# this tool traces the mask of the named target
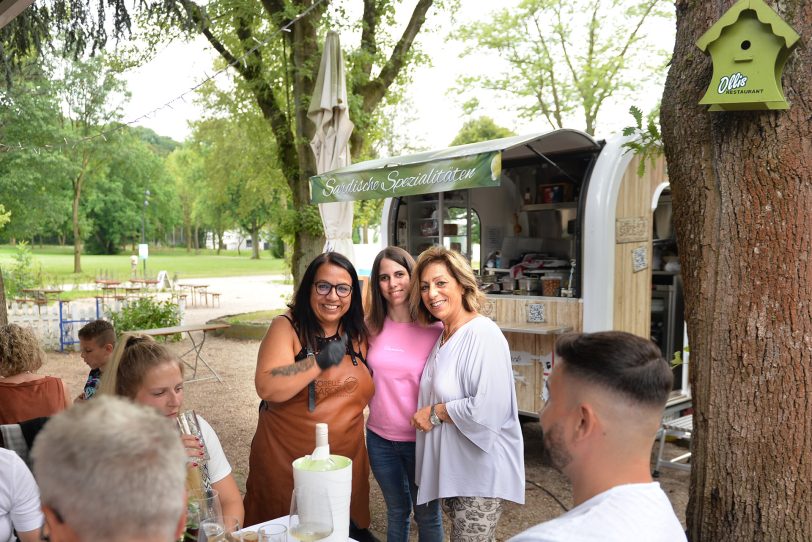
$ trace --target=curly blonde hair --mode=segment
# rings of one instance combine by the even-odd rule
[[[44,353],[36,337],[31,329],[14,324],[0,326],[0,376],[5,377],[14,376],[28,371],[35,372],[43,365]]]

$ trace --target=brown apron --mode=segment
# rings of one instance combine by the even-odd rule
[[[260,408],[257,430],[252,442],[249,459],[249,474],[246,482],[245,509],[245,525],[251,525],[288,515],[293,487],[292,461],[311,453],[315,446],[315,423],[328,423],[331,453],[348,457],[352,460],[352,489],[350,517],[358,528],[368,528],[370,523],[369,502],[369,467],[364,435],[364,419],[363,412],[374,392],[374,386],[368,369],[356,353],[355,360],[347,353],[340,364],[322,372],[315,380],[316,406],[312,413],[308,408],[308,386],[284,403],[263,402]],[[296,358],[304,357],[304,349]]]

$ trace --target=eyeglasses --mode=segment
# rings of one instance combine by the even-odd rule
[[[338,284],[334,285],[325,281],[319,281],[314,284],[317,293],[322,296],[326,296],[330,294],[331,290],[335,289],[336,295],[342,298],[349,296],[353,289],[351,285],[345,284]]]

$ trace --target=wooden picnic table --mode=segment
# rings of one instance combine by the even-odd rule
[[[191,378],[185,381],[188,382],[201,381],[216,378],[220,383],[222,380],[216,372],[203,357],[201,353],[205,342],[206,336],[209,331],[223,330],[231,326],[222,322],[221,324],[184,325],[135,331],[132,333],[139,333],[155,337],[174,335],[180,333],[186,333],[192,343],[192,348],[180,355],[180,359],[192,370]],[[199,366],[197,365],[202,362],[212,375],[202,378],[197,378],[196,373]],[[186,360],[185,357],[194,351],[194,359],[193,363]],[[196,341],[193,332],[203,332],[199,342]]]
[[[197,296],[203,294],[205,303],[208,307],[208,301],[206,297],[205,298],[205,293],[209,285],[205,284],[194,284],[186,283],[177,285],[183,290],[187,290],[191,296],[192,305],[195,306],[197,305]]]
[[[121,288],[124,292],[124,296],[128,298],[131,297],[138,297],[142,291],[143,288],[140,286],[125,286]]]
[[[145,287],[157,285],[160,282],[156,279],[133,278],[129,281],[134,284],[143,284]]]
[[[121,284],[121,281],[110,279],[97,279],[96,278],[95,283],[102,286],[117,286]]]
[[[58,300],[60,295],[64,292],[60,289],[38,288],[32,288],[28,289],[24,289],[20,290],[23,294],[30,294],[36,300],[43,300],[47,303],[49,296],[54,296],[54,300]]]

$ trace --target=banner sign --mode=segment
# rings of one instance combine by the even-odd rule
[[[442,192],[452,190],[485,187],[495,187],[500,185],[501,165],[501,151],[493,151],[468,156],[399,166],[395,165],[363,171],[340,172],[341,170],[311,177],[310,182],[311,204],[384,198]]]

